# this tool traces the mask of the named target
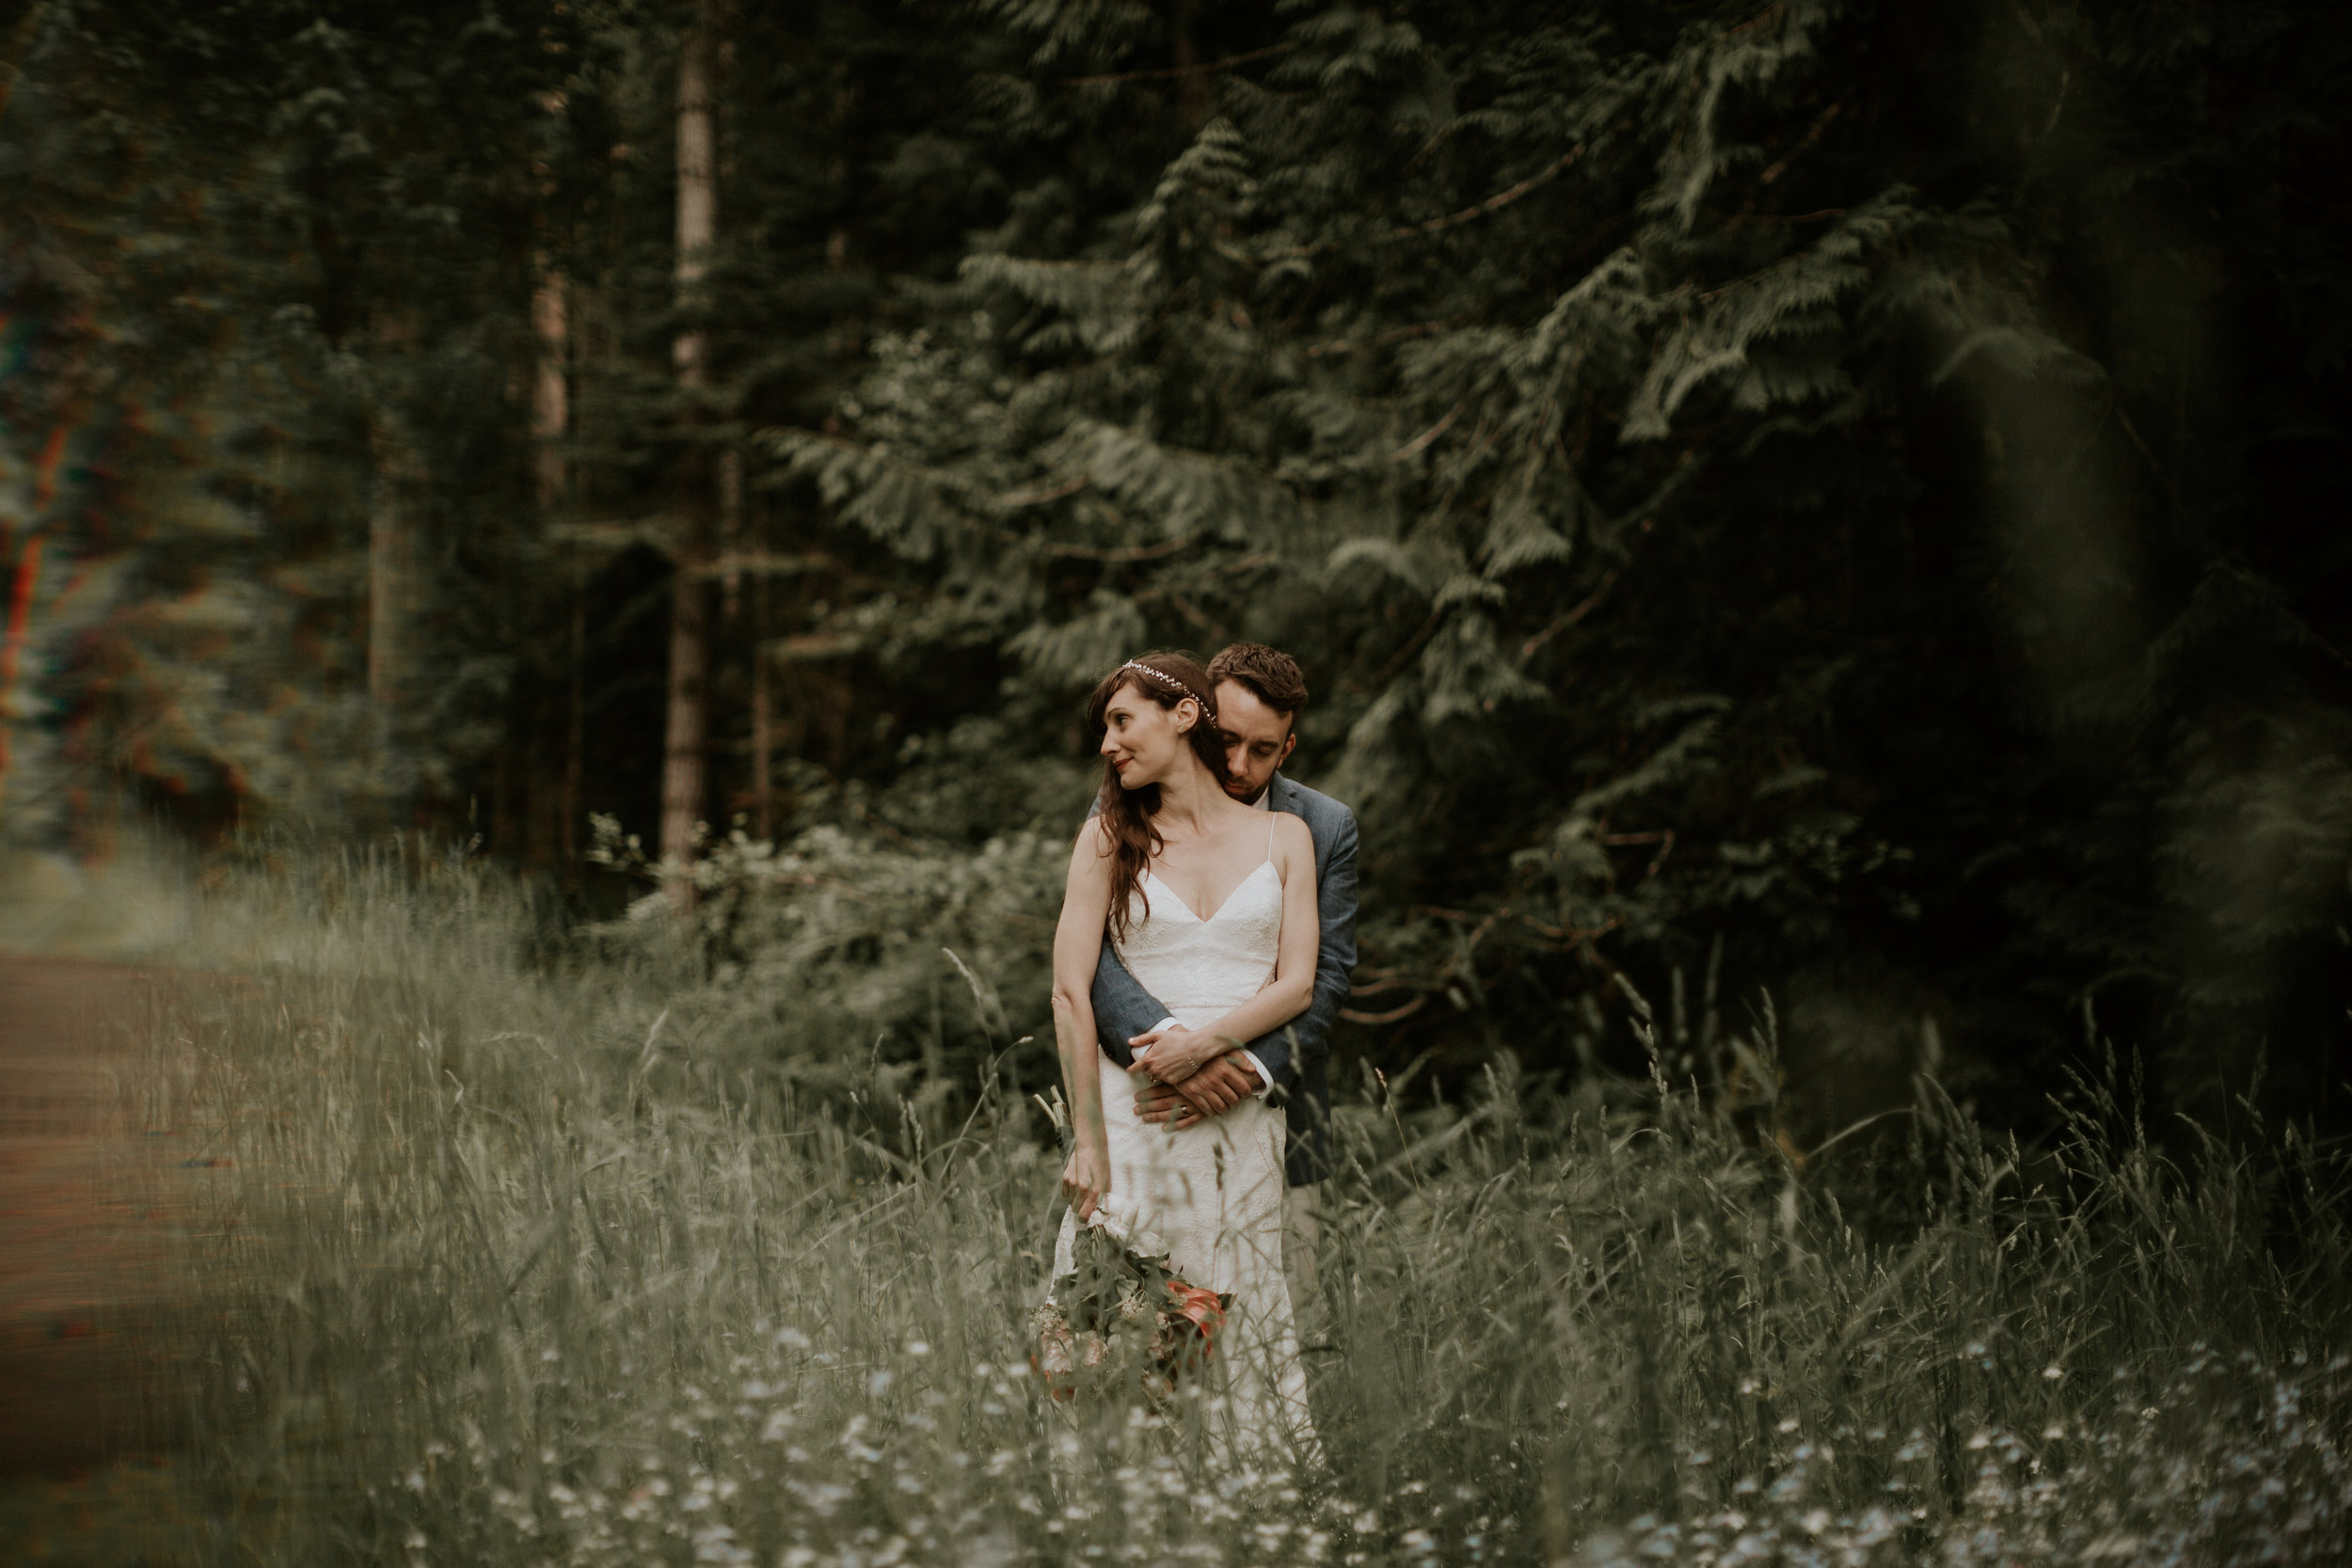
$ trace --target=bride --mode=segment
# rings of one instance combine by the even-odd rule
[[[1236,802],[1222,786],[1229,769],[1205,670],[1184,654],[1153,653],[1125,663],[1097,685],[1088,710],[1106,768],[1097,813],[1083,828],[1073,851],[1054,949],[1054,1013],[1076,1137],[1061,1182],[1072,1208],[1057,1243],[1054,1280],[1071,1273],[1077,1227],[1097,1226],[1134,1253],[1160,1255],[1185,1282],[1233,1297],[1209,1364],[1223,1407],[1212,1403],[1212,1439],[1225,1455],[1254,1465],[1290,1469],[1320,1465],[1281,1258],[1285,1118],[1260,1095],[1177,1131],[1142,1121],[1134,1101],[1149,1081],[1173,1084],[1306,1011],[1311,998],[1320,933],[1312,842],[1301,818]],[[1106,935],[1136,979],[1171,1009],[1173,1022],[1136,1039],[1132,1074],[1100,1048],[1089,992]]]

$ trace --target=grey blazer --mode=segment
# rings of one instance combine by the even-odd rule
[[[1347,992],[1356,958],[1358,828],[1349,807],[1277,773],[1269,784],[1271,808],[1299,816],[1308,825],[1314,847],[1321,937],[1312,1000],[1305,1013],[1248,1045],[1272,1079],[1272,1097],[1284,1105],[1288,1129],[1289,1182],[1295,1187],[1320,1180],[1328,1173],[1327,1036]],[[1169,1011],[1133,977],[1107,941],[1103,945],[1092,988],[1092,1006],[1103,1050],[1122,1067],[1133,1065],[1127,1040],[1169,1017]]]

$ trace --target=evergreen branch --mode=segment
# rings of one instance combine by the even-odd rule
[[[1157,560],[1197,544],[1202,534],[1197,530],[1156,544],[1109,547],[1060,543],[1020,533],[972,515],[955,502],[979,500],[971,485],[946,470],[893,457],[889,461],[899,470],[929,485],[947,518],[967,531],[1055,558],[1121,563]],[[987,504],[1010,510],[1042,504],[1078,493],[1095,482],[1092,473],[1083,473],[1060,484],[1041,490],[1004,493],[985,498]],[[832,434],[796,431],[786,433],[789,439],[869,458],[880,456],[875,448]]]
[[[675,562],[681,559],[675,536],[664,518],[655,518],[632,522],[551,525],[546,532],[552,542],[615,554],[631,547],[648,548]],[[733,575],[793,576],[808,572],[843,569],[845,562],[825,551],[787,554],[759,551],[722,553],[684,567],[694,577],[713,579]]]
[[[1746,21],[1727,28],[1720,35],[1722,39],[1731,39],[1763,26],[1776,18],[1784,8],[1782,5],[1776,3],[1769,6]]]
[[[1072,496],[1090,483],[1090,476],[1081,475],[1059,485],[1045,489],[1005,493],[993,499],[996,505],[1009,510],[1042,504]]]
[[[1433,335],[1458,324],[1463,319],[1459,314],[1438,321],[1422,323],[1383,333],[1359,345],[1348,340],[1337,340],[1327,343],[1310,346],[1304,352],[1306,357],[1315,358],[1332,355],[1351,354],[1359,350],[1371,351],[1416,337]]]
[[[1671,853],[1676,842],[1676,832],[1672,828],[1644,832],[1606,834],[1600,836],[1598,842],[1604,846],[1614,847],[1642,844],[1657,843],[1661,846],[1645,872],[1644,882],[1654,877]]]
[[[1612,916],[1599,927],[1587,928],[1571,926],[1551,926],[1541,923],[1533,916],[1522,915],[1518,917],[1531,930],[1566,948],[1580,949],[1598,967],[1613,976],[1621,973],[1592,946],[1594,941],[1611,934],[1627,924],[1628,917],[1622,913]]]
[[[550,542],[577,546],[584,550],[599,549],[615,554],[629,547],[644,546],[670,558],[675,554],[675,522],[665,515],[654,516],[549,524],[544,533]]]
[[[1528,639],[1521,648],[1518,662],[1522,667],[1546,642],[1580,622],[1597,607],[1617,580],[1623,567],[1610,567],[1595,590],[1583,600]],[[1697,451],[1695,445],[1677,459],[1677,469],[1651,498],[1652,512],[1640,522],[1639,533],[1645,537],[1654,531],[1657,515],[1655,509],[1680,482]]]
[[[1850,209],[1833,208],[1802,214],[1785,214],[1744,213],[1737,214],[1724,214],[1726,224],[1797,224],[1838,218],[1848,215]]]
[[[1767,168],[1759,177],[1759,182],[1765,185],[1772,184],[1794,162],[1811,150],[1819,141],[1830,124],[1841,113],[1843,103],[1833,103],[1816,120],[1806,134],[1791,150]]]
[[[94,749],[90,754],[69,763],[56,772],[42,787],[26,796],[17,798],[14,809],[20,813],[79,786],[86,778],[135,757],[141,744],[158,728],[181,717],[167,709],[151,714],[122,731],[117,737]]]
[[[723,553],[691,569],[694,576],[714,578],[737,574],[784,576],[839,568],[844,564],[837,558],[823,552],[785,555],[754,551]]]
[[[1441,126],[1426,139],[1422,145],[1407,162],[1401,172],[1401,176],[1408,177],[1436,150],[1454,135],[1466,121],[1458,118]]]
[[[1292,51],[1296,45],[1291,42],[1285,42],[1212,62],[1114,74],[1064,78],[1063,85],[1072,87],[1107,85],[1146,80],[1161,80],[1212,74],[1244,64]]]
[[[1475,205],[1454,214],[1394,229],[1380,238],[1384,244],[1417,236],[1434,233],[1489,215],[1517,201],[1565,172],[1586,150],[1586,144],[1581,141],[1553,163],[1534,175]]]
[[[991,530],[999,536],[1013,543],[1025,545],[1042,553],[1059,558],[1084,560],[1106,562],[1127,562],[1154,560],[1172,554],[1197,542],[1200,536],[1196,531],[1155,545],[1108,548],[1059,544],[1048,541],[1034,541],[998,530]]]
[[[2188,511],[2181,496],[2121,404],[2111,400],[2111,405],[2126,436],[2147,463],[2153,475],[2169,500],[2176,515],[2185,521],[2188,518]]]
[[[1384,688],[1399,673],[1407,662],[1424,647],[1443,621],[1445,610],[1440,608],[1433,610],[1419,629],[1377,673],[1371,683],[1374,689]]]
[[[1598,605],[1619,576],[1620,568],[1612,567],[1604,575],[1598,586],[1581,602],[1554,619],[1551,623],[1527,639],[1520,650],[1518,662],[1522,666],[1545,644],[1556,636],[1578,623]]]
[[[1400,226],[1375,237],[1375,244],[1389,244],[1433,234],[1493,214],[1557,178],[1582,156],[1588,144],[1581,141],[1549,166],[1534,174],[1469,208],[1421,222]],[[1215,247],[1220,256],[1248,265],[1263,265],[1269,261],[1308,258],[1339,248],[1343,242],[1335,238],[1312,245],[1293,246],[1260,257],[1235,246],[1221,245]]]
[[[1433,995],[1445,993],[1466,981],[1472,992],[1483,994],[1486,988],[1475,973],[1474,955],[1478,944],[1502,922],[1514,919],[1533,924],[1532,918],[1518,914],[1507,902],[1481,915],[1440,906],[1422,906],[1414,912],[1457,923],[1475,924],[1468,935],[1460,940],[1454,956],[1433,976],[1418,982],[1423,989],[1413,999],[1387,1011],[1375,1013],[1343,1007],[1340,1016],[1349,1022],[1376,1026],[1397,1022],[1419,1012]],[[1350,999],[1415,983],[1388,971],[1372,985],[1350,990]],[[1507,959],[1502,973],[1510,968]]]
[[[1422,993],[1405,1005],[1382,1013],[1368,1013],[1343,1007],[1339,1010],[1339,1017],[1350,1022],[1376,1026],[1397,1022],[1420,1011],[1429,1001],[1428,993]]]
[[[1455,423],[1467,405],[1468,399],[1465,395],[1450,411],[1432,426],[1391,455],[1391,462],[1402,462],[1424,450]]]
[[[1350,998],[1373,996],[1386,990],[1393,990],[1406,986],[1409,983],[1391,970],[1384,970],[1369,984],[1353,985],[1348,994]],[[1370,966],[1359,966],[1357,974],[1361,976]]]
[[[862,644],[853,637],[840,632],[812,632],[788,635],[766,644],[771,657],[787,662],[806,662],[834,657],[856,652]]]

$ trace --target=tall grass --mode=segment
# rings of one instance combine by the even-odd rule
[[[2065,1142],[2037,1153],[1982,1136],[1926,1083],[1914,1112],[1804,1159],[1786,1145],[1769,1095],[1736,1104],[1665,1081],[1552,1084],[1501,1059],[1464,1102],[1418,1081],[1367,1082],[1338,1109],[1313,1385],[1328,1474],[1220,1475],[1138,1410],[1056,1407],[1026,1369],[1056,1161],[1033,1093],[1041,1054],[1008,1039],[981,1072],[917,1093],[885,1069],[819,1102],[764,1062],[712,1051],[646,974],[523,962],[532,914],[462,875],[409,885],[351,870],[278,886],[273,958],[161,1014],[137,1114],[200,1151],[189,1223],[194,1286],[177,1337],[188,1429],[155,1559],[246,1563],[815,1563],[1689,1561],[2337,1561],[2351,1554],[2351,1239],[2332,1161],[2291,1139],[2167,1153],[2111,1092],[2087,1087]],[[1743,1046],[1769,1069],[1770,1023]]]

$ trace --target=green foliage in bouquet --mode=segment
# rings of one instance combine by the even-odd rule
[[[1155,1402],[1171,1395],[1181,1380],[1208,1364],[1233,1298],[1188,1283],[1171,1270],[1168,1255],[1144,1255],[1128,1248],[1100,1227],[1079,1226],[1073,1240],[1073,1271],[1055,1279],[1051,1298],[1035,1308],[1030,1318],[1040,1342],[1035,1364],[1057,1401],[1138,1389]]]

